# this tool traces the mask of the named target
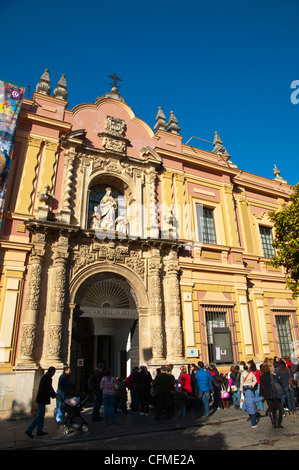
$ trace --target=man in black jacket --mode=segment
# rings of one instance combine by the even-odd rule
[[[38,404],[38,413],[28,427],[25,432],[29,437],[33,437],[32,431],[37,427],[37,436],[42,436],[48,434],[43,431],[45,411],[45,406],[50,403],[51,398],[59,398],[52,386],[52,378],[57,370],[53,367],[50,367],[44,376],[41,378],[37,395],[36,400]]]

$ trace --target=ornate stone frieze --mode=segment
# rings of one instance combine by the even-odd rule
[[[32,358],[34,354],[35,341],[36,333],[36,324],[24,324],[22,330],[21,345],[20,350],[21,356],[29,358]]]
[[[118,245],[114,240],[102,243],[96,242],[90,245],[83,244],[74,249],[73,260],[73,269],[74,275],[82,268],[97,261],[104,261],[110,264],[121,263],[125,264],[135,271],[141,278],[144,278],[145,270],[145,262],[140,253],[134,250],[130,251],[128,246]]]
[[[169,340],[167,344],[168,348],[168,356],[176,357],[181,358],[182,356],[182,351],[183,337],[181,328],[170,328],[169,332],[170,336]]]
[[[153,359],[157,360],[163,358],[164,350],[164,334],[162,326],[161,328],[151,328],[151,335],[152,353]]]
[[[40,290],[41,278],[42,268],[41,264],[32,264],[29,269],[29,279],[25,301],[25,310],[36,310],[39,304]]]
[[[104,136],[102,142],[105,149],[117,152],[124,153],[126,150],[126,145],[125,141],[114,139],[110,137],[106,136]]]
[[[126,259],[126,265],[130,267],[132,269],[142,278],[144,278],[145,268],[145,263],[143,259],[141,258],[140,253],[136,251],[132,251],[130,254],[130,257]]]
[[[90,264],[96,261],[97,257],[97,253],[93,251],[90,250],[92,250],[92,246],[84,245],[80,245],[79,249],[78,251],[74,251],[74,266],[73,268],[74,274],[79,271],[79,270],[85,266]]]
[[[48,353],[48,356],[51,357],[55,358],[59,358],[61,349],[62,333],[62,325],[60,324],[58,325],[51,325],[49,329]]]

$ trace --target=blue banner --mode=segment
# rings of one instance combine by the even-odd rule
[[[5,199],[7,188],[8,178],[10,170],[13,151],[16,132],[22,102],[25,90],[25,86],[20,85],[0,80],[0,228],[1,226]]]

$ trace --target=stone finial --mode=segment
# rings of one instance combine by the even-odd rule
[[[68,92],[66,91],[67,87],[66,78],[65,74],[63,74],[57,85],[57,86],[54,91],[53,96],[54,97],[59,99],[66,100],[68,95]]]
[[[223,145],[223,143],[220,137],[217,132],[216,130],[213,142],[214,148],[211,153],[215,153],[220,155],[227,160],[230,158],[230,154],[228,153],[226,149]]]
[[[158,107],[158,112],[156,118],[156,124],[154,127],[154,128],[156,131],[161,129],[164,130],[165,130],[167,126],[166,119],[161,107]]]
[[[277,170],[276,164],[274,164],[273,173],[275,177],[274,180],[276,180],[278,182],[283,183],[287,183],[287,180],[285,180],[280,176],[281,172],[278,168]]]
[[[273,173],[276,178],[279,177],[280,177],[281,171],[277,169],[276,164],[274,164]]]
[[[40,79],[39,83],[36,86],[36,92],[47,95],[50,95],[51,90],[50,83],[49,70],[47,69],[46,68],[43,74]]]
[[[181,129],[178,125],[177,126],[178,122],[172,110],[170,113],[170,119],[168,123],[168,131],[172,132],[170,133],[178,134],[178,133]]]

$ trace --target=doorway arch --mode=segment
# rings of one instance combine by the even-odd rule
[[[86,383],[86,376],[92,372],[99,362],[104,362],[112,371],[113,375],[124,378],[130,374],[132,367],[144,362],[143,353],[146,347],[150,347],[148,335],[149,331],[148,300],[147,293],[141,279],[129,269],[123,266],[105,264],[87,268],[78,274],[70,286],[70,297],[72,305],[75,305],[72,324],[72,335],[70,351],[70,361],[72,365],[74,378],[80,376]],[[87,323],[89,339],[82,335],[82,345],[76,344],[73,335],[80,341],[80,332],[87,331]],[[80,382],[81,393],[88,384]],[[85,357],[75,357],[79,353],[87,352]]]

